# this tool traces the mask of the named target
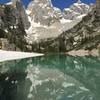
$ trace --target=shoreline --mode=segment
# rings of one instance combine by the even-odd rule
[[[8,61],[21,59],[35,57],[42,56],[45,54],[37,53],[32,52],[34,53],[30,52],[26,52],[14,51],[10,51],[0,50],[0,62]],[[100,50],[99,49],[87,50],[82,49],[78,50],[74,50],[67,52],[63,53],[70,56],[77,56],[82,57],[87,56],[100,57]]]
[[[72,56],[78,56],[82,57],[87,56],[100,57],[100,53],[99,49],[87,50],[82,49],[78,50],[73,50],[65,53]]]
[[[0,50],[0,62],[8,61],[21,59],[34,57],[41,56],[45,55],[40,53],[36,53],[24,52],[14,51],[10,51]]]

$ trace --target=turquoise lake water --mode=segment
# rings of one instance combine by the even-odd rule
[[[49,55],[41,57],[32,58],[19,60],[6,62],[0,63],[0,100],[100,100],[100,58],[90,57],[75,57],[64,55],[63,54],[59,55],[55,54],[57,55]]]

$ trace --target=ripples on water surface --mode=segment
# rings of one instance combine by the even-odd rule
[[[74,57],[63,55],[50,55],[46,56],[29,59],[26,59],[14,61],[0,63],[0,100],[100,100],[100,58],[88,57]]]

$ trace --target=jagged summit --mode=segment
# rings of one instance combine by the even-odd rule
[[[26,29],[27,35],[27,40],[31,42],[31,43],[36,40],[36,41],[42,39],[47,38],[56,37],[64,31],[65,31],[71,28],[75,25],[80,21],[81,21],[82,17],[86,15],[88,13],[89,7],[88,5],[83,3],[80,1],[77,2],[70,6],[70,8],[65,8],[64,11],[62,11],[58,8],[53,6],[51,2],[51,0],[35,0],[31,2],[30,2],[28,6],[26,11],[28,15],[29,20],[31,24],[30,28],[27,31]]]
[[[52,5],[51,1],[49,0],[35,0],[31,2],[30,3],[27,9],[29,12],[30,10],[30,16],[31,18],[34,17],[34,21],[38,23],[39,22],[41,24],[46,25],[50,25],[54,20],[52,19],[58,19],[57,16],[58,18],[57,13],[55,13],[53,8]]]
[[[96,7],[97,11],[99,14],[100,16],[100,0],[96,0]]]
[[[100,42],[100,17],[98,17],[100,9],[100,1],[97,0],[95,8],[93,11],[89,12],[90,6],[87,6],[89,5],[83,3],[79,0],[75,3],[70,6],[69,8],[65,8],[64,11],[62,11],[58,8],[52,6],[52,4],[50,0],[35,0],[29,3],[27,10],[26,8],[25,10],[21,2],[22,1],[15,0],[13,1],[15,2],[16,1],[16,6],[5,6],[5,9],[7,10],[6,7],[12,8],[11,9],[11,13],[10,11],[6,11],[2,11],[4,9],[1,9],[1,18],[0,17],[2,27],[5,27],[4,31],[7,33],[8,32],[10,32],[12,35],[13,37],[13,33],[17,33],[18,35],[17,39],[16,39],[18,43],[17,45],[19,45],[19,41],[18,40],[20,35],[18,34],[22,34],[22,37],[20,37],[20,41],[24,39],[27,41],[27,45],[32,47],[31,50],[34,51],[45,52],[52,51],[52,52],[56,51],[60,52],[64,52],[77,49],[93,49],[94,47],[96,48]],[[30,24],[29,28],[26,29],[26,27],[29,20]],[[7,27],[4,26],[6,22],[7,26]],[[6,20],[8,19],[8,16],[10,20]],[[28,22],[27,19],[27,15],[28,17]],[[11,26],[8,24],[11,23]],[[27,34],[23,34],[23,32],[25,33]],[[15,18],[13,16],[14,14]],[[15,42],[14,39],[13,42]],[[13,12],[12,10],[13,8]],[[8,15],[9,13],[9,17]],[[18,23],[17,21],[18,19]],[[3,21],[3,25],[2,23]]]
[[[82,50],[88,53],[86,54],[88,55],[92,55],[90,54],[97,56],[99,56],[100,54],[100,16],[98,16],[99,13],[94,10],[93,10],[87,14],[79,23],[72,28],[64,32],[56,38],[52,38],[48,40],[48,39],[36,44],[34,44],[33,49],[34,47],[36,51],[41,52],[69,52],[69,54],[73,53],[73,51],[75,55],[76,51],[81,53],[82,53],[84,52],[79,52]],[[34,45],[39,45],[39,48],[38,48]]]
[[[74,50],[74,54],[77,52],[75,51],[80,52],[80,49],[81,50],[85,50],[83,51],[88,52],[87,55],[92,55],[90,54],[97,56],[99,56],[100,54],[100,16],[97,15],[100,15],[99,9],[99,5],[100,3],[98,0],[96,6],[96,7],[92,9],[92,11],[87,14],[83,19],[72,28],[64,32],[56,38],[52,38],[39,43],[39,48],[35,48],[36,51],[45,52],[45,51],[50,52],[66,52],[71,51],[73,52],[69,52],[69,54],[73,53]],[[82,51],[80,54],[83,53]],[[49,44],[50,45],[48,45],[45,44]],[[33,49],[35,46],[34,44],[34,46]],[[47,45],[46,46],[45,46],[43,45]],[[77,51],[78,49],[79,51]]]
[[[16,2],[21,2],[21,0],[11,0],[13,6],[16,6]]]
[[[53,6],[51,2],[51,0],[34,0],[30,2],[26,10],[25,8],[24,8],[21,2],[21,0],[12,0],[13,5],[16,4],[15,6],[17,7],[19,15],[23,18],[22,19],[23,23],[26,30],[25,30],[27,34],[27,36],[25,36],[25,37],[27,41],[27,42],[32,44],[35,40],[36,43],[36,41],[40,41],[42,39],[52,38],[57,37],[65,31],[71,28],[81,21],[83,17],[87,14],[89,10],[89,6],[88,5],[83,3],[79,0],[75,3],[70,6],[70,8],[65,8],[64,11],[62,11],[58,8]],[[30,23],[30,27],[28,22],[29,20]],[[27,22],[27,17],[28,15],[28,21]]]
[[[70,19],[71,20],[75,19],[79,16],[84,15],[82,14],[87,14],[89,11],[89,6],[87,4],[83,3],[79,0],[75,3],[73,4],[68,8],[65,8],[63,11],[64,18],[66,19]]]
[[[78,0],[77,3],[82,3],[82,1],[80,0]]]

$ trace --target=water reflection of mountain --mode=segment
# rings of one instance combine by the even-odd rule
[[[46,100],[92,100],[99,100],[100,96],[99,97],[100,89],[100,60],[99,58],[89,57],[74,57],[62,55],[48,55],[50,56],[36,57],[38,58],[20,60],[18,61],[7,62],[2,64],[0,64],[0,69],[2,69],[0,72],[0,100]]]

